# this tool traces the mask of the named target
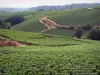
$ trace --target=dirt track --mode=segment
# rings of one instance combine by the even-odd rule
[[[40,31],[42,32],[40,33],[45,32],[52,29],[61,29],[68,30],[72,30],[74,29],[70,26],[62,25],[58,24],[52,20],[48,19],[45,15],[43,18],[42,16],[39,20],[41,24],[43,24],[46,28],[47,26],[47,29]]]
[[[27,46],[16,41],[5,41],[1,40],[0,42],[0,46]]]
[[[72,30],[70,26],[62,25],[58,24],[52,20],[48,19],[45,15],[44,17],[42,17],[39,19],[40,23],[44,25],[44,26],[48,28],[39,32],[41,32],[41,33],[45,32],[49,30],[55,29],[59,29]],[[0,46],[27,46],[27,45],[20,43],[16,41],[4,40],[0,40]]]
[[[0,40],[0,46],[26,46],[26,44],[20,43],[16,41],[12,41],[6,38],[2,37]]]

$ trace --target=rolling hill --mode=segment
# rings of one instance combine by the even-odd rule
[[[25,17],[26,20],[23,22],[17,25],[12,28],[14,30],[18,30],[32,32],[39,32],[47,28],[42,24],[39,22],[39,18],[42,16],[48,16],[48,18],[54,21],[59,24],[66,25],[71,26],[69,25],[74,26],[76,26],[90,24],[91,26],[100,25],[100,20],[99,22],[100,17],[100,13],[99,15],[100,9],[96,9],[95,6],[93,9],[83,8],[77,9],[61,10],[44,11],[42,11],[38,13],[34,14],[36,15],[29,14],[26,16]],[[51,30],[43,33],[58,35],[68,36],[72,36],[73,32],[72,30],[71,33],[72,31],[71,35],[68,35],[67,32],[69,32],[69,31],[57,29],[58,30]],[[57,32],[59,31],[60,33]]]
[[[21,23],[14,26],[10,29],[0,29],[0,75],[100,75],[100,41],[85,39],[80,39],[72,38],[73,30],[69,30],[59,29],[59,27],[64,26],[66,27],[73,26],[75,27],[79,25],[83,25],[90,24],[92,27],[96,25],[100,25],[100,7],[93,7],[91,8],[84,8],[76,9],[62,10],[42,11],[33,11],[13,12],[0,12],[0,19],[5,19],[9,17],[17,14],[18,15],[20,14],[24,16],[24,22]],[[12,42],[19,45],[9,45],[7,44],[10,43]],[[46,30],[47,28],[47,31],[46,32],[42,32],[40,31]],[[84,31],[84,36],[87,32],[89,31]],[[47,19],[46,17],[47,15]]]
[[[14,75],[18,74],[23,75],[40,75],[44,74],[49,75],[65,75],[63,74],[72,75],[91,75],[91,74],[95,75],[99,75],[100,73],[100,43],[99,41],[95,41],[82,39],[74,39],[66,37],[50,35],[43,34],[30,32],[17,31],[13,30],[4,30],[0,29],[0,38],[2,37],[11,40],[19,41],[28,44],[26,43],[31,43],[31,46],[20,46],[18,47],[14,46],[10,46],[4,47],[0,46],[0,74],[3,75]],[[1,38],[0,40],[1,42]]]
[[[14,15],[18,14],[16,15],[20,14],[24,16],[25,21],[12,27],[11,29],[14,30],[24,31],[31,32],[40,32],[48,28],[46,27],[42,24],[39,22],[39,18],[41,18],[43,16],[48,16],[48,18],[54,21],[58,24],[70,26],[74,26],[75,28],[75,26],[84,25],[82,26],[89,24],[93,27],[93,26],[98,25],[100,25],[100,20],[99,22],[100,17],[100,13],[99,15],[100,10],[99,7],[100,9],[99,5],[98,7],[83,8],[75,9],[63,10],[59,10],[43,11],[31,11],[15,12],[0,12],[0,18],[3,19],[4,19],[10,16]],[[73,31],[65,30],[57,29],[53,29],[55,30],[50,30],[46,32],[43,32],[47,34],[51,34],[58,35],[67,36],[71,37],[73,35]],[[70,36],[69,34],[70,31]]]
[[[55,16],[53,17],[51,16],[50,18],[60,24],[71,25],[84,25],[89,24],[93,26],[96,25],[100,25],[100,20],[99,22],[100,17],[100,13],[99,15],[100,9],[95,9],[97,8],[89,9],[86,8],[82,9],[73,9],[68,11],[71,11],[67,13],[67,12],[62,14],[61,16],[60,13],[56,14],[60,16],[53,15]]]
[[[43,46],[41,45],[46,46],[54,46],[52,45],[57,46],[57,45],[60,46],[60,45],[63,46],[64,44],[64,46],[68,44],[68,45],[72,44],[70,45],[74,44],[72,45],[77,44],[81,41],[73,40],[72,38],[68,38],[67,36],[67,38],[62,36],[57,36],[45,34],[40,33],[26,32],[21,31],[9,30],[4,30],[0,29],[0,36],[5,37],[3,38],[8,38],[9,40],[13,40],[18,41],[24,43],[26,43],[27,45],[27,43],[32,45]]]

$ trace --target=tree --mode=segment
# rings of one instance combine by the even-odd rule
[[[92,29],[91,29],[87,36],[88,39],[96,40],[100,40],[100,28],[94,28]]]
[[[78,37],[76,38],[80,39],[83,33],[83,31],[81,27],[80,26],[76,29],[75,29],[74,33],[74,37]]]
[[[10,29],[11,28],[11,24],[8,22],[3,21],[5,20],[0,20],[0,28],[5,29]]]
[[[92,28],[90,24],[87,24],[81,27],[83,28],[81,29],[86,30],[91,30]]]
[[[22,15],[16,15],[12,16],[8,18],[4,21],[9,22],[11,23],[11,26],[18,24],[24,21],[24,16]]]
[[[72,6],[70,6],[70,9],[72,9]]]
[[[36,11],[44,11],[44,9],[39,9]]]

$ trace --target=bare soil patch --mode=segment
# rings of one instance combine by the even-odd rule
[[[57,24],[56,22],[50,19],[49,19],[45,16],[43,17],[42,17],[39,19],[40,23],[44,25],[44,26],[48,28],[46,29],[41,31],[41,32],[45,32],[52,29],[60,29],[69,30],[73,30],[75,28],[71,26],[70,26]]]

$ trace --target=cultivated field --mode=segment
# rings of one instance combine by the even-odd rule
[[[69,38],[64,37],[60,36],[48,35],[33,33],[17,31],[4,30],[0,30],[0,35],[6,38],[6,39],[20,41],[20,42],[28,44],[31,43],[31,46],[27,46],[11,47],[0,47],[0,74],[3,75],[100,75],[100,45],[99,41],[83,40],[82,39],[80,40]]]
[[[84,25],[82,26],[89,24],[93,27],[97,25],[100,25],[100,8],[93,7],[93,9],[83,8],[77,9],[61,10],[41,11],[29,11],[29,10],[21,12],[0,12],[0,19],[4,20],[9,17],[15,15],[21,15],[24,17],[24,21],[19,24],[12,26],[12,28],[10,29],[0,29],[0,75],[100,75],[100,41],[85,39],[77,39],[72,36],[74,31],[72,30],[64,29],[61,27],[67,27],[69,28],[71,26],[75,27],[75,28],[80,25]],[[84,31],[84,35],[88,34],[88,31]],[[97,31],[99,32],[99,28]],[[1,25],[3,25],[2,22]],[[46,16],[48,17],[43,17]]]

